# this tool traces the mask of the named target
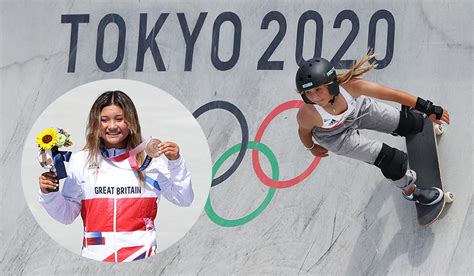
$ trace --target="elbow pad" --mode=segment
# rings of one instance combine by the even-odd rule
[[[422,99],[423,98],[418,97],[417,100],[416,104],[415,109],[427,115],[435,114],[437,120],[441,119],[443,112],[443,108],[439,106],[434,105],[431,101]]]

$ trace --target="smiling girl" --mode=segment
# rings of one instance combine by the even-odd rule
[[[157,246],[154,222],[157,212],[157,208],[161,195],[178,206],[190,206],[194,197],[190,174],[187,170],[178,145],[173,142],[162,142],[158,144],[158,154],[162,154],[168,159],[152,158],[148,166],[132,169],[131,157],[137,164],[142,164],[146,158],[143,150],[134,156],[131,151],[143,143],[137,111],[131,99],[122,91],[110,91],[104,93],[97,98],[90,111],[86,132],[86,144],[83,150],[74,154],[70,159],[67,177],[61,192],[48,192],[48,190],[57,186],[54,173],[43,173],[39,178],[40,201],[51,217],[64,224],[70,224],[81,214],[84,227],[84,236],[82,248],[82,256],[96,260],[112,262],[126,262],[146,258],[154,254]]]
[[[362,75],[374,68],[375,64],[366,64],[375,56],[368,54],[354,65],[349,71],[343,74],[337,74],[330,62],[323,58],[316,58],[303,63],[298,70],[296,76],[296,85],[299,93],[306,104],[299,109],[297,116],[299,128],[299,137],[304,146],[315,156],[324,157],[328,155],[328,151],[372,164],[380,168],[385,177],[391,179],[395,185],[403,191],[403,195],[406,199],[426,205],[434,205],[443,198],[443,192],[437,188],[422,189],[416,186],[416,172],[408,168],[408,159],[406,153],[379,141],[368,139],[358,130],[367,129],[403,136],[417,133],[422,131],[424,122],[423,113],[427,115],[433,122],[438,124],[442,121],[449,124],[449,114],[447,110],[435,105],[430,101],[419,98],[403,91],[387,87],[361,78]],[[373,98],[395,102],[414,108],[419,112],[408,110],[399,111],[394,107],[378,101]]]

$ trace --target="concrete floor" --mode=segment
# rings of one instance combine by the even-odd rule
[[[291,1],[186,1],[177,3],[173,1],[104,1],[93,2],[59,1],[1,1],[0,18],[1,33],[0,64],[1,92],[1,151],[0,219],[1,223],[0,272],[12,274],[272,274],[304,275],[457,274],[471,275],[474,268],[473,249],[473,140],[472,1]],[[296,111],[287,101],[300,100],[294,90],[295,56],[311,57],[314,53],[315,29],[322,33],[321,55],[332,58],[353,29],[358,31],[342,59],[358,59],[364,54],[370,41],[369,30],[374,31],[374,21],[379,15],[393,18],[379,20],[374,38],[377,58],[387,60],[387,67],[369,73],[366,78],[431,100],[449,110],[452,122],[439,141],[439,152],[445,185],[457,198],[447,209],[438,222],[429,227],[420,227],[416,220],[415,206],[402,198],[399,191],[373,166],[331,154],[311,169],[308,177],[298,179],[292,187],[272,189],[265,185],[255,173],[250,150],[246,150],[238,167],[228,178],[210,189],[211,203],[191,229],[181,240],[152,258],[127,264],[113,264],[90,261],[73,252],[60,245],[37,223],[23,194],[21,156],[31,129],[40,115],[54,100],[77,86],[103,79],[132,79],[150,84],[170,93],[192,113],[205,104],[208,110],[197,118],[207,139],[214,163],[226,153],[228,157],[217,173],[218,177],[231,167],[239,154],[226,152],[245,138],[238,121],[230,111],[244,115],[248,129],[249,149],[255,146],[256,136],[266,117],[283,103],[282,109],[265,129],[261,140],[276,157],[268,161],[260,154],[263,171],[274,178],[288,181],[303,172],[313,161],[297,138]],[[162,13],[170,13],[155,38],[166,71],[159,71],[160,62],[154,59],[149,49],[145,53],[141,70],[140,38],[140,12],[148,15],[147,36]],[[88,15],[88,23],[78,23],[77,52],[70,54],[71,23],[61,23],[61,16],[71,21],[71,14]],[[259,61],[279,31],[285,34],[268,59],[274,70],[257,70]],[[314,10],[322,17],[319,23],[307,22],[304,40],[298,34],[298,22],[307,10]],[[189,38],[199,20],[203,20],[201,31],[195,33],[194,51],[187,53],[181,25],[186,23]],[[116,23],[105,28],[103,54],[97,53],[98,31],[112,12]],[[404,139],[377,133],[366,134],[404,150]],[[240,29],[240,53],[233,52],[234,32]],[[120,53],[118,28],[126,29],[122,59]],[[350,10],[341,14],[348,18],[335,28],[336,17],[344,10]],[[228,102],[213,110],[211,102],[218,100]],[[261,23],[270,11],[276,11],[269,16],[268,28]],[[390,43],[390,26],[394,26],[393,49]],[[298,41],[303,41],[305,46],[298,52]],[[219,45],[213,32],[220,31]],[[306,15],[319,20],[315,12]]]

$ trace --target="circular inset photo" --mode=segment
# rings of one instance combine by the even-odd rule
[[[211,184],[212,161],[207,140],[200,126],[193,116],[178,100],[159,88],[137,81],[118,79],[112,79],[87,83],[71,90],[56,100],[37,118],[26,140],[22,156],[22,185],[28,206],[40,226],[58,243],[73,252],[94,260],[110,262],[127,262],[147,258],[170,247],[184,236],[198,219],[204,209]]]

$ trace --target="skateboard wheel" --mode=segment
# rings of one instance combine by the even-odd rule
[[[442,135],[444,131],[442,125],[438,124],[435,124],[434,126],[434,130],[437,136]]]
[[[454,200],[454,196],[451,192],[447,192],[444,194],[446,203],[452,203]]]

